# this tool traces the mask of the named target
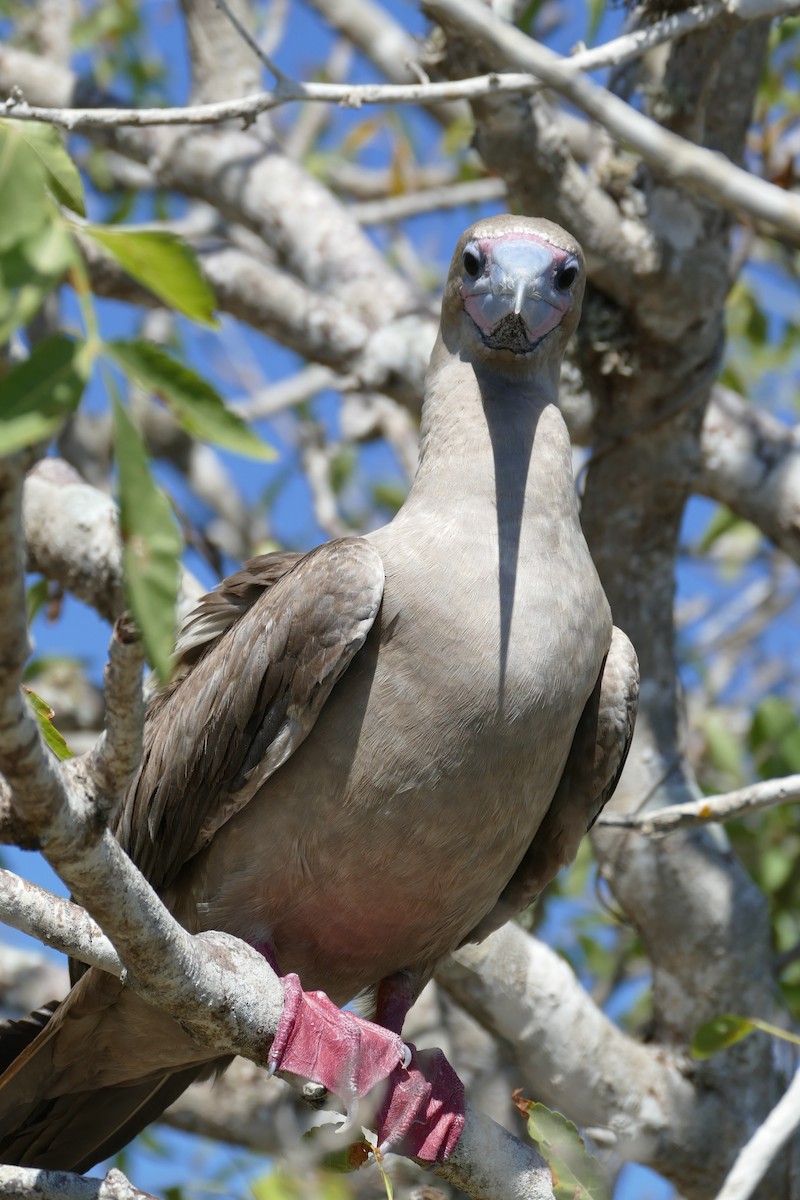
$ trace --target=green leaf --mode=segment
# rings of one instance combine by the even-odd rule
[[[372,492],[374,502],[387,509],[394,515],[400,508],[405,501],[407,493],[407,488],[401,484],[390,481],[384,481],[373,485]]]
[[[743,773],[743,751],[739,737],[731,730],[729,719],[725,713],[710,709],[704,713],[700,722],[701,728],[706,741],[706,749],[709,762],[716,770],[729,776],[733,782],[738,782]]]
[[[0,383],[0,454],[6,455],[29,445],[49,439],[56,433],[67,416],[78,406],[88,374],[88,358],[85,344],[60,335],[53,335],[37,345],[27,360],[14,368]]]
[[[46,743],[60,761],[64,761],[74,757],[64,738],[52,723],[54,712],[44,700],[29,688],[23,686],[22,690],[26,695],[28,702],[38,721],[41,733]]]
[[[41,163],[18,133],[19,122],[0,120],[0,212],[2,216],[0,223],[0,251],[8,248],[36,231],[45,221],[48,211],[48,201],[45,189],[46,174]]]
[[[127,599],[142,634],[143,642],[150,662],[161,682],[167,682],[170,676],[176,621],[176,609],[179,581],[179,557],[183,545],[167,497],[154,481],[149,469],[145,450],[139,434],[119,400],[113,397],[114,444],[119,473],[119,496],[125,590]]]
[[[737,1043],[754,1031],[755,1027],[752,1021],[730,1014],[725,1014],[708,1021],[699,1027],[694,1036],[691,1047],[693,1057],[703,1060]]]
[[[517,1108],[527,1118],[529,1135],[538,1145],[551,1170],[556,1200],[612,1200],[608,1181],[600,1165],[586,1150],[583,1140],[574,1124],[558,1113],[537,1102],[526,1100],[517,1092],[514,1097]]]
[[[800,722],[793,706],[785,700],[774,696],[765,698],[758,707],[754,716],[749,735],[749,743],[756,760],[760,775],[765,778],[794,773],[800,770]]]
[[[175,235],[168,232],[140,229],[87,225],[82,230],[113,255],[126,272],[152,292],[168,306],[198,322],[212,326],[217,323],[214,317],[215,299],[213,291],[202,275],[193,251]]]
[[[763,891],[769,896],[780,890],[791,876],[795,865],[792,856],[783,852],[782,846],[769,846],[763,851],[758,864],[758,879]]]
[[[82,181],[77,167],[65,149],[60,133],[53,126],[39,122],[10,121],[19,136],[40,162],[51,190],[59,202],[81,216],[86,215]]]
[[[724,1014],[700,1026],[696,1032],[691,1047],[691,1053],[695,1058],[704,1059],[737,1043],[756,1030],[766,1033],[778,1039],[800,1047],[800,1036],[757,1018],[745,1018],[730,1014]]]
[[[698,549],[704,553],[724,534],[737,525],[741,519],[729,508],[723,504],[718,504],[701,538]]]
[[[191,435],[216,444],[240,454],[266,461],[273,460],[275,453],[241,418],[225,406],[224,401],[210,384],[154,343],[139,341],[115,341],[107,344],[107,350],[130,378],[139,385],[158,394],[170,408],[184,429]]]
[[[599,26],[605,11],[606,5],[605,0],[588,0],[589,23],[587,33],[587,44],[591,45],[595,40]]]
[[[26,598],[27,620],[29,627],[37,615],[48,600],[49,591],[47,579],[41,578],[32,584],[26,591]]]
[[[249,1185],[249,1189],[255,1200],[303,1200],[299,1180],[279,1170],[253,1180]]]
[[[74,260],[75,250],[74,239],[61,222],[46,223],[32,234],[0,254],[0,343],[6,342],[16,328],[26,323],[32,318]]]
[[[317,1200],[348,1200],[352,1193],[338,1176],[315,1171],[312,1178],[291,1174],[285,1169],[279,1169],[250,1182],[249,1189],[255,1200],[304,1200],[311,1195]]]

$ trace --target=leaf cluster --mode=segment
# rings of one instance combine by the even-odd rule
[[[11,346],[0,377],[0,454],[9,454],[31,446],[45,447],[79,406],[94,368],[100,364],[113,405],[113,432],[127,600],[139,626],[150,662],[162,680],[169,679],[182,542],[169,499],[154,480],[138,428],[117,388],[116,378],[160,398],[187,434],[257,459],[271,459],[273,451],[227,406],[213,386],[161,347],[142,339],[105,341],[100,334],[82,245],[85,238],[113,258],[122,269],[173,312],[205,325],[214,325],[214,297],[191,250],[171,233],[131,227],[119,228],[85,221],[86,207],[80,174],[55,129],[40,123],[4,120],[0,121],[0,210],[5,214],[0,234],[0,341]],[[68,282],[77,296],[83,319],[83,335],[56,333],[37,341],[30,331],[35,314]]]

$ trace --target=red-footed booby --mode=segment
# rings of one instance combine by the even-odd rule
[[[406,1011],[443,956],[467,941],[480,939],[532,900],[568,861],[615,786],[632,736],[639,672],[631,643],[616,628],[581,530],[568,435],[557,405],[562,354],[578,320],[585,279],[582,251],[569,235],[550,222],[506,215],[480,221],[462,235],[453,256],[426,387],[418,471],[405,504],[391,523],[365,537],[338,539],[305,553],[257,557],[203,600],[182,631],[176,679],[150,703],[142,761],[115,824],[120,843],[189,930],[221,929],[260,948],[284,979],[286,1003],[268,1063],[322,1083],[349,1103],[386,1080],[377,1126],[381,1143],[435,1161],[451,1154],[463,1126],[463,1087],[440,1051],[417,1052],[400,1039]],[[84,1170],[123,1145],[202,1072],[221,1064],[168,1017],[94,967],[87,970],[0,1080],[0,1159],[51,1168]],[[338,1008],[358,996],[371,998],[372,1022]]]

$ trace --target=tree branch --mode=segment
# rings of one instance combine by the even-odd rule
[[[101,805],[106,821],[114,813],[122,796],[140,761],[145,712],[142,678],[144,655],[138,631],[129,617],[124,615],[115,621],[104,674],[106,713],[104,732],[85,758],[86,771],[97,784],[97,801]]]
[[[752,522],[777,546],[800,564],[800,430],[786,425],[769,414],[755,409],[734,391],[717,383],[713,388],[711,400],[704,421],[701,442],[703,462],[696,486],[698,492],[726,504],[741,517]]]
[[[636,814],[610,814],[601,816],[596,824],[600,827],[630,829],[647,836],[667,834],[685,828],[692,828],[741,817],[776,805],[800,802],[800,775],[792,775],[784,778],[757,783],[734,791]]]
[[[79,1176],[70,1173],[0,1165],[0,1197],[6,1197],[10,1200],[158,1200],[151,1194],[134,1187],[118,1169],[112,1167],[103,1180]]]
[[[123,969],[121,961],[110,940],[82,907],[42,888],[5,869],[0,869],[0,919],[5,924],[37,939],[46,945],[82,962],[119,977]]]
[[[234,27],[237,33],[272,75],[278,83],[288,78],[285,74],[263,50],[225,0],[214,0],[216,7],[222,11]]]
[[[28,474],[24,487],[23,510],[28,569],[55,581],[96,610],[105,619],[113,621],[126,609],[122,581],[122,561],[117,509],[111,497],[86,483],[71,467],[60,459],[45,458]],[[179,601],[179,614],[189,610],[205,590],[186,569],[182,568]]]
[[[411,216],[469,204],[484,204],[491,201],[504,199],[507,192],[505,181],[495,177],[487,177],[409,192],[351,205],[349,210],[362,225],[375,224],[403,220]]]
[[[547,86],[563,92],[603,124],[607,121],[566,91],[581,73],[616,66],[640,57],[655,47],[704,27],[731,11],[725,0],[717,0],[665,17],[648,27],[634,31],[595,48],[577,52],[567,59],[548,52],[522,73],[500,75],[493,73],[457,81],[387,84],[339,84],[294,81],[268,59],[222,0],[213,0],[235,24],[238,31],[279,82],[274,91],[208,104],[158,108],[57,108],[33,105],[17,97],[9,97],[4,106],[5,114],[16,119],[46,121],[70,131],[137,126],[215,124],[231,120],[253,121],[259,114],[291,102],[322,102],[357,108],[370,104],[422,105],[462,99],[471,100],[500,92],[530,94]],[[354,28],[370,6],[362,6],[357,16],[336,13],[335,24],[373,57],[378,53],[368,37],[371,21]],[[393,49],[391,57],[382,56],[379,64],[390,77],[398,77],[398,64],[408,60]],[[772,0],[770,16],[788,15],[800,10],[796,0]],[[432,0],[426,6],[432,15],[454,16],[447,8],[448,0]],[[740,11],[740,19],[762,18],[764,13]],[[333,5],[324,5],[317,0],[316,6],[328,14]],[[414,43],[404,37],[402,45],[412,48]],[[493,21],[501,29],[506,23],[497,18]],[[545,49],[534,42],[538,52]],[[414,72],[400,71],[406,77]],[[379,28],[385,30],[383,18]]]
[[[783,189],[758,178],[718,154],[677,136],[584,76],[577,75],[569,62],[493,15],[477,0],[425,0],[424,9],[436,20],[465,32],[471,39],[490,46],[510,68],[531,72],[598,122],[620,142],[636,150],[658,175],[674,184],[701,195],[734,213],[745,213],[771,225],[793,244],[800,245],[800,200]]]
[[[620,1155],[673,1173],[677,1155],[686,1167],[696,1153],[703,1132],[697,1128],[699,1112],[692,1084],[683,1076],[678,1063],[662,1048],[642,1045],[626,1035],[595,1005],[563,958],[510,922],[477,946],[466,946],[438,965],[436,981],[500,1042],[511,1046],[523,1085],[535,1090],[536,1098],[569,1114],[579,1126],[602,1128]],[[711,1111],[703,1119],[714,1122]]]
[[[749,1200],[779,1152],[800,1124],[800,1070],[797,1070],[786,1092],[755,1133],[741,1150],[716,1200]]]

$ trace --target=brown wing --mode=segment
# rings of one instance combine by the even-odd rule
[[[228,581],[214,599],[202,601],[194,625],[195,640],[189,648],[201,655],[189,671],[151,704],[146,725],[142,763],[123,801],[116,825],[116,835],[139,868],[157,889],[169,884],[186,861],[205,845],[216,830],[241,808],[308,735],[331,690],[367,637],[381,602],[384,578],[381,557],[367,541],[353,537],[328,543],[297,559],[273,584],[251,591],[243,579],[241,610],[236,616],[237,594]]]
[[[184,620],[179,633],[175,652],[177,681],[204,655],[212,644],[237,621],[271,588],[305,556],[300,552],[278,551],[257,556],[245,562],[240,570],[225,579],[212,591],[201,598],[196,607]]]
[[[614,626],[611,644],[593,692],[579,721],[561,780],[548,810],[525,856],[494,907],[464,941],[480,941],[535,900],[562,867],[573,861],[580,842],[614,792],[624,767],[633,734],[639,695],[639,668],[635,650],[625,634]]]

